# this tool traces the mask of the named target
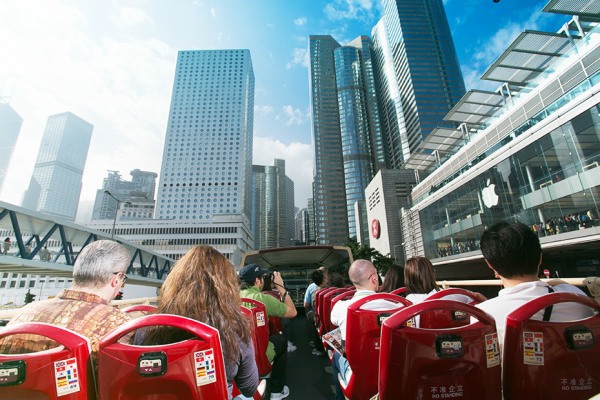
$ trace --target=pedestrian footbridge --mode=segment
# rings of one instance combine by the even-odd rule
[[[75,223],[29,210],[0,201],[0,272],[42,275],[64,277],[72,277],[73,265],[81,249],[93,241],[112,238],[104,233]],[[159,287],[166,277],[174,261],[158,253],[132,243],[120,237],[115,237],[114,240],[124,245],[129,251],[131,255],[130,265],[127,271],[128,282],[139,285]],[[4,255],[5,238],[10,238],[10,246]]]

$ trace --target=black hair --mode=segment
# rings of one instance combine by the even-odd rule
[[[323,282],[324,278],[324,274],[322,270],[318,269],[311,273],[311,279],[317,286],[321,286],[321,285]]]
[[[481,237],[480,245],[481,251],[484,257],[499,275],[506,278],[535,274],[537,275],[542,252],[540,243],[538,238],[531,228],[519,222],[510,224],[503,221],[495,224],[484,231]]]

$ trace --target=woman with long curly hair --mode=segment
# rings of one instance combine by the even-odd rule
[[[241,302],[239,294],[238,277],[233,267],[221,253],[209,246],[194,246],[174,266],[160,289],[157,303],[158,307],[157,313],[178,315],[194,319],[216,328],[219,331],[223,352],[230,399],[233,380],[244,396],[252,396],[258,385],[258,375],[251,338],[250,321],[241,313]],[[144,333],[142,343],[146,345],[171,343],[188,339],[192,336],[188,333],[175,328],[163,327],[155,327]]]

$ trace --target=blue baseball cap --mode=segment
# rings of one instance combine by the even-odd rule
[[[256,278],[271,272],[267,269],[262,268],[257,264],[248,264],[241,269],[239,275],[240,279],[245,282],[249,283],[253,283]]]

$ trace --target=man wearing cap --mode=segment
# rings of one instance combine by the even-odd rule
[[[281,302],[272,296],[262,293],[264,285],[265,278],[271,271],[262,268],[256,264],[249,264],[242,268],[239,274],[241,282],[241,298],[249,298],[262,302],[265,306],[268,317],[272,316],[282,318],[293,318],[297,315],[297,311],[291,298],[288,294],[285,288],[283,280],[279,272],[274,272],[272,281],[281,295]],[[289,393],[289,389],[285,384],[286,367],[287,357],[287,338],[282,333],[269,337],[269,345],[267,349],[267,355],[273,363],[270,380],[270,384],[271,400],[278,400],[288,397]]]

